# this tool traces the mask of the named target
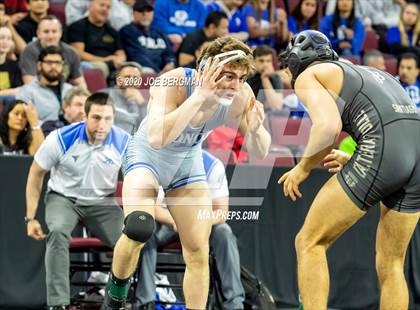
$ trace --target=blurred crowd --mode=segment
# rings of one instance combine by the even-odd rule
[[[306,115],[305,110],[291,90],[290,79],[280,68],[276,55],[286,48],[293,35],[301,30],[314,29],[322,31],[331,41],[334,48],[345,61],[372,66],[396,76],[417,106],[420,106],[419,58],[420,52],[420,27],[419,8],[415,1],[397,0],[247,0],[154,0],[0,0],[0,109],[2,113],[0,121],[0,142],[3,153],[32,154],[39,142],[53,130],[70,123],[84,120],[83,98],[100,89],[107,91],[116,103],[116,125],[133,134],[146,114],[148,98],[148,85],[133,83],[143,77],[154,77],[180,66],[196,68],[196,60],[207,43],[219,37],[233,36],[254,47],[255,71],[248,81],[257,99],[261,101],[270,115],[301,117]]]

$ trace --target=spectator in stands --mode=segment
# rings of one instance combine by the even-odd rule
[[[337,0],[324,0],[322,1],[326,2],[325,13],[326,17],[328,15],[333,15],[336,10],[337,2]],[[362,18],[363,15],[362,11],[362,7],[361,2],[365,0],[354,0],[355,16],[359,18]],[[368,0],[372,2],[377,1],[375,0]],[[380,1],[384,1],[382,0],[377,0]],[[384,0],[386,1],[388,0]],[[391,0],[393,1],[395,0]]]
[[[394,27],[398,26],[399,16],[403,6],[411,2],[415,3],[419,0],[367,0],[354,0],[355,12],[355,16],[361,19],[365,27],[365,31],[374,29],[374,30],[379,37],[379,47],[382,52],[388,52],[387,35],[388,28]],[[325,14],[329,15],[333,14],[336,6],[336,0],[328,0]]]
[[[402,11],[400,15],[400,19],[399,23],[397,27],[393,27],[388,30],[387,38],[388,44],[392,53],[397,56],[407,52],[412,52],[416,53],[419,58],[420,56],[420,19],[418,6],[415,4],[407,4]]]
[[[249,46],[256,46],[264,44],[274,48],[277,40],[284,42],[288,41],[289,37],[289,32],[287,26],[287,17],[284,10],[276,10],[275,3],[273,0],[250,0],[250,3],[245,6],[244,10],[247,17],[247,24],[250,35],[248,42]]]
[[[0,3],[4,3],[6,7],[6,14],[10,16],[13,25],[15,25],[26,16],[27,8],[27,1],[25,0],[1,0]]]
[[[324,17],[321,22],[320,29],[330,40],[334,49],[342,56],[360,56],[361,50],[365,35],[365,31],[364,26],[361,20],[355,16],[354,0],[338,0],[337,2],[336,9],[333,15],[329,15]]]
[[[409,95],[412,100],[420,110],[420,87],[419,64],[419,59],[416,54],[410,53],[406,53],[401,56],[399,62],[398,71],[399,79],[401,84]]]
[[[48,120],[59,120],[59,115],[63,114],[61,106],[62,99],[67,91],[71,88],[71,85],[63,81],[64,54],[59,47],[51,46],[42,50],[38,58],[37,68],[39,77],[30,83],[23,86],[16,96],[16,98],[27,102],[32,102],[37,109],[40,121],[44,122]]]
[[[154,14],[153,7],[148,0],[138,0],[133,7],[134,22],[123,27],[120,31],[120,37],[129,61],[133,61],[138,63],[143,67],[143,72],[162,73],[172,70],[175,66],[175,56],[171,48],[171,45],[163,33],[162,33],[155,27],[152,24]]]
[[[31,104],[27,104],[22,101],[16,100],[6,106],[2,112],[0,119],[0,153],[6,154],[19,155],[25,154],[34,155],[43,141],[44,141],[44,136],[39,125],[37,113],[35,107]]]
[[[173,43],[171,44],[179,45],[187,34],[203,27],[207,16],[207,10],[203,3],[199,0],[156,0],[154,7],[155,13],[153,22],[153,26],[157,29],[161,30],[169,39]]]
[[[378,69],[384,71],[386,70],[385,61],[383,55],[380,51],[376,50],[369,50],[364,53],[363,59],[363,63],[364,65],[373,67]]]
[[[66,0],[65,4],[65,8],[66,26],[69,26],[74,23],[88,16],[88,12],[89,4],[90,0]]]
[[[27,7],[28,13],[23,19],[19,21],[16,27],[17,31],[20,35],[27,43],[31,42],[36,35],[37,27],[39,22],[43,17],[47,15],[48,10],[49,6],[49,0],[27,0]]]
[[[194,53],[194,60],[188,63],[183,65],[183,67],[187,68],[196,69],[197,67],[196,59],[200,59],[199,58],[203,50],[209,45],[210,41],[204,41],[202,45],[197,48]]]
[[[62,33],[62,26],[57,17],[51,15],[47,15],[40,20],[37,31],[37,40],[34,41],[28,44],[24,50],[20,59],[19,64],[22,71],[23,79],[25,84],[31,83],[36,78],[37,70],[37,59],[42,49],[51,46],[59,47],[62,51],[64,55],[64,79],[74,85],[81,85],[86,87],[86,83],[82,74],[80,64],[80,59],[76,51],[69,45],[61,41]]]
[[[118,31],[124,26],[130,24],[133,20],[133,6],[137,0],[113,0],[112,3],[111,10],[109,18],[109,22],[112,28]]]
[[[138,83],[141,79],[141,72],[142,68],[135,62],[127,62],[122,65],[117,72],[116,83],[116,87],[107,89],[106,91],[114,103],[115,109],[115,117],[114,124],[119,127],[132,134],[136,132],[141,122],[147,113],[147,103],[138,88]]]
[[[289,92],[287,95],[283,96],[283,108],[280,113],[276,111],[276,114],[283,115],[287,117],[294,118],[301,118],[309,116],[305,106],[303,104],[299,99],[295,93],[296,92]],[[288,69],[282,69],[277,72],[280,77],[284,89],[292,89],[292,76]]]
[[[47,304],[50,310],[66,309],[70,302],[69,261],[69,242],[71,238],[71,233],[79,222],[86,226],[88,230],[103,241],[108,246],[113,247],[121,234],[124,216],[122,210],[111,197],[114,193],[123,156],[129,140],[129,135],[113,125],[113,118],[114,110],[111,101],[105,93],[95,93],[87,99],[85,108],[87,117],[86,121],[66,126],[51,133],[44,142],[36,153],[28,176],[26,192],[26,211],[27,235],[37,240],[46,240],[45,266],[46,270]],[[43,179],[46,173],[51,170],[50,179],[48,183],[48,191],[45,198],[45,217],[49,235],[45,235],[36,217]]]
[[[228,19],[227,15],[223,12],[218,11],[210,12],[205,21],[205,25],[202,29],[196,30],[188,34],[184,39],[180,47],[179,52],[179,59],[178,61],[180,66],[183,66],[196,60],[195,56],[195,52],[204,42],[213,40],[217,38],[222,37],[228,34]]]
[[[210,245],[216,262],[214,270],[220,278],[221,291],[223,302],[223,309],[245,309],[243,304],[245,296],[244,289],[241,282],[240,275],[240,258],[236,238],[230,227],[226,222],[226,217],[229,207],[229,191],[224,164],[217,158],[208,152],[203,150],[203,161],[210,193],[212,204],[212,229],[210,237]],[[140,261],[139,276],[140,282],[136,290],[136,295],[137,303],[135,309],[142,310],[155,309],[155,303],[156,289],[154,283],[154,277],[156,265],[157,251],[158,247],[166,243],[171,240],[177,240],[176,226],[172,217],[167,208],[156,206],[156,221],[162,225],[147,242],[144,249],[141,253],[142,257]],[[222,213],[226,215],[217,215]]]
[[[275,51],[270,47],[266,45],[260,45],[255,48],[253,52],[254,60],[254,66],[257,72],[251,77],[247,81],[251,87],[256,98],[264,104],[265,111],[277,111],[282,109],[283,103],[283,97],[281,93],[283,87],[280,75],[275,72],[273,65],[273,55],[275,55]]]
[[[16,58],[14,54],[19,54],[22,52],[26,45],[26,43],[18,33],[15,28],[13,18],[10,16],[6,15],[7,8],[4,3],[4,0],[0,0],[0,27],[4,26],[9,28],[11,32],[14,45],[13,49],[10,51],[10,55],[8,55],[16,60]]]
[[[402,6],[406,4],[406,0],[372,0],[368,1],[356,1],[356,9],[357,11],[357,4],[359,7],[361,12],[361,16],[358,16],[356,11],[356,16],[360,17],[363,20],[366,30],[374,30],[379,37],[379,47],[381,51],[386,52],[388,51],[387,38],[387,34],[388,28],[394,27],[398,26],[399,16],[401,12]]]
[[[319,5],[318,4],[318,0],[300,0],[299,4],[295,8],[287,20],[288,24],[288,30],[293,34],[297,33],[301,31],[310,29],[317,30],[319,29],[318,9]]]
[[[50,120],[43,123],[41,127],[43,132],[46,137],[54,130],[68,125],[74,123],[83,121],[86,119],[85,110],[85,102],[90,94],[88,90],[81,86],[77,86],[72,88],[68,90],[64,97],[62,105],[63,114],[59,115],[59,120]]]
[[[109,15],[109,22],[112,28],[118,31],[124,26],[128,24],[132,21],[132,7],[136,0],[111,0],[111,9]],[[65,9],[66,25],[70,25],[75,22],[83,18],[88,16],[89,2],[92,0],[66,0]]]
[[[8,55],[13,48],[12,32],[9,27],[4,26],[0,26],[0,96],[15,96],[19,88],[22,84],[21,75],[17,62],[8,58]]]
[[[89,15],[86,17],[70,25],[68,29],[68,40],[72,46],[76,49],[82,61],[88,62],[89,66],[100,69],[104,74],[107,77],[126,60],[126,56],[122,47],[118,32],[107,23],[112,0],[92,0],[89,5]]]
[[[215,11],[224,12],[227,16],[229,20],[229,35],[238,39],[242,41],[247,41],[249,37],[248,29],[245,11],[244,12],[243,6],[246,1],[242,0],[215,0],[214,2],[210,2],[207,6],[209,12]]]
[[[403,6],[408,3],[415,3],[419,0],[371,0],[367,1],[363,0],[355,0],[354,5],[355,3],[355,16],[360,18],[369,17],[370,15],[365,13],[370,11],[372,9],[383,9],[383,12],[375,11],[379,15],[384,14],[392,20],[391,13],[393,11],[389,11],[392,4],[399,6]],[[338,0],[322,0],[326,2],[325,15],[330,15],[334,13],[337,1]],[[366,6],[368,2],[372,5]],[[394,7],[394,14],[396,11]],[[398,14],[400,12],[398,9]]]

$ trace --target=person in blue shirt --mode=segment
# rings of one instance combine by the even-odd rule
[[[288,41],[289,35],[287,27],[287,17],[284,11],[277,10],[274,4],[274,1],[268,0],[252,0],[243,8],[247,17],[247,23],[250,36],[248,43],[251,46],[256,46],[264,44],[274,48],[276,45],[276,41]]]
[[[364,26],[361,20],[355,16],[354,0],[338,0],[334,14],[326,16],[322,19],[320,29],[328,38],[331,42],[333,49],[343,56],[360,56],[361,50],[365,35],[365,31]]]
[[[318,0],[301,0],[295,8],[287,19],[289,32],[293,34],[301,31],[310,29],[315,30],[319,30],[318,9]]]
[[[183,38],[189,33],[193,31],[204,27],[205,20],[209,11],[202,2],[198,0],[156,0],[154,6],[155,14],[152,26],[162,31],[173,44],[177,45],[181,43]]]
[[[46,271],[47,310],[67,310],[70,303],[69,258],[69,246],[72,230],[81,222],[87,229],[100,239],[108,246],[113,247],[122,233],[124,216],[122,210],[117,204],[113,196],[121,165],[131,136],[120,128],[113,126],[115,109],[112,101],[106,93],[98,92],[88,96],[85,105],[86,121],[75,123],[53,131],[41,145],[36,153],[28,175],[26,193],[26,213],[25,222],[27,226],[27,235],[36,240],[46,239],[45,267]],[[45,196],[45,220],[49,233],[44,233],[36,216],[44,177],[50,171],[47,192]]]
[[[249,36],[247,23],[246,18],[247,18],[246,13],[243,8],[244,0],[217,0],[206,5],[209,12],[216,11],[224,12],[228,16],[229,24],[229,35],[234,37],[242,41],[246,41]]]
[[[196,66],[195,61],[199,58],[195,55],[197,50],[201,50],[201,46],[206,42],[212,41],[220,37],[228,36],[228,17],[224,12],[220,11],[213,11],[208,14],[205,23],[205,27],[201,29],[193,31],[186,36],[180,46],[178,53],[178,66],[189,66],[194,69]]]
[[[133,61],[139,63],[142,67],[142,72],[163,73],[173,69],[176,61],[175,56],[171,48],[171,44],[167,39],[164,34],[159,31],[156,27],[151,26],[154,14],[153,7],[147,0],[141,0],[136,2],[133,8],[134,21],[130,24],[123,27],[120,31],[121,40],[126,54],[129,61]]]
[[[404,88],[412,100],[420,110],[420,94],[419,59],[415,54],[411,53],[406,53],[401,56],[398,69],[399,79],[401,84]]]
[[[407,52],[413,52],[420,56],[420,49],[419,45],[420,33],[420,23],[419,10],[416,4],[412,3],[408,3],[401,12],[398,26],[389,28],[387,34],[387,42],[390,49],[393,54],[397,56]]]

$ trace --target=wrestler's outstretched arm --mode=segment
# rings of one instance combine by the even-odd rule
[[[299,184],[305,180],[313,169],[319,164],[332,149],[336,137],[341,132],[342,126],[341,117],[335,100],[329,91],[323,85],[317,77],[318,71],[323,70],[322,65],[318,65],[304,71],[297,79],[295,85],[295,92],[301,102],[306,106],[312,121],[312,125],[308,143],[305,149],[304,156],[298,164],[279,179],[279,183],[284,182],[283,186],[285,197],[289,196],[295,201],[297,197],[302,197],[299,188]]]

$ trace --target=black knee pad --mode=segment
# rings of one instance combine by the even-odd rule
[[[125,226],[123,232],[127,237],[135,241],[145,243],[152,235],[154,231],[155,226],[155,222],[153,217],[149,213],[141,211],[134,211],[127,216],[124,221]]]

